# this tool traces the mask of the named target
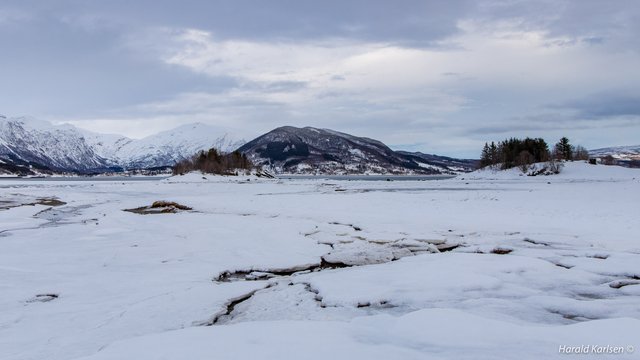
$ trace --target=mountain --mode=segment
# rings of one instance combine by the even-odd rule
[[[379,141],[326,129],[285,127],[280,127],[245,144],[220,129],[200,123],[185,125],[141,139],[133,139],[118,135],[99,134],[79,129],[71,125],[53,125],[47,122],[28,117],[8,118],[0,115],[0,173],[25,174],[56,172],[90,173],[122,170],[159,168],[171,166],[178,161],[192,156],[202,150],[207,150],[214,147],[228,153],[236,149],[245,154],[255,163],[277,173],[310,174],[451,174],[472,170],[475,162],[426,154],[395,151]]]
[[[592,158],[598,158],[603,159],[604,163],[636,168],[640,168],[640,144],[635,146],[624,146],[610,147],[590,150],[588,155]],[[610,157],[608,160],[605,158]]]
[[[63,172],[67,171],[83,173],[103,172],[121,169],[144,169],[171,166],[177,161],[194,155],[196,152],[214,147],[230,151],[245,142],[236,140],[228,135],[218,136],[221,132],[216,128],[198,123],[183,126],[138,140],[116,135],[99,134],[79,129],[71,125],[53,125],[47,122],[27,117],[10,118],[0,115],[0,172],[18,174],[31,174],[35,171],[40,172]]]
[[[401,154],[416,161],[416,162],[426,164],[440,168],[444,168],[450,171],[464,172],[468,172],[476,170],[479,164],[479,160],[469,159],[460,159],[418,152],[397,151],[397,153]]]
[[[0,116],[0,160],[2,164],[1,168],[6,172],[17,173],[31,173],[31,169],[61,171],[75,170],[79,172],[106,171],[110,168],[108,162],[97,154],[85,141],[82,133],[74,127],[69,125],[54,126],[47,122],[25,117],[11,118]]]
[[[640,160],[640,144],[635,146],[625,146],[611,147],[589,150],[589,155],[592,157],[603,157],[609,155],[616,159],[623,160]]]
[[[242,145],[245,141],[237,140],[225,133],[219,136],[223,132],[211,126],[199,123],[185,125],[138,140],[131,139],[117,135],[106,135],[93,133],[85,131],[85,138],[88,144],[102,157],[108,159],[112,165],[117,165],[127,169],[140,169],[170,166],[178,161],[191,156],[202,150],[207,150],[214,147],[225,152],[230,152]]]
[[[247,143],[237,150],[245,154],[256,164],[260,165],[276,173],[299,174],[452,174],[462,170],[461,166],[455,169],[444,163],[443,158],[436,161],[423,154],[423,157],[415,154],[398,152],[394,151],[381,142],[376,140],[351,135],[327,129],[321,129],[310,127],[298,128],[290,126],[283,126],[275,129]]]

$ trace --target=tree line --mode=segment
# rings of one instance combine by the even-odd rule
[[[525,171],[531,164],[539,162],[552,162],[564,160],[570,161],[577,160],[588,160],[589,156],[588,152],[584,147],[572,145],[567,137],[562,137],[554,146],[551,150],[545,140],[541,138],[530,138],[528,137],[524,139],[511,138],[498,142],[485,143],[481,154],[480,167],[493,166],[499,165],[501,169],[507,169],[515,167],[520,167]]]
[[[172,171],[174,175],[183,174],[192,171],[198,170],[205,173],[224,175],[237,175],[237,170],[251,170],[255,168],[254,164],[248,159],[246,155],[236,151],[229,153],[224,153],[214,148],[207,151],[202,151],[196,154],[192,158],[182,160],[175,164]]]

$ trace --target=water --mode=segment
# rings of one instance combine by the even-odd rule
[[[280,175],[277,179],[286,180],[321,180],[344,181],[426,181],[450,179],[456,177],[451,175]],[[107,182],[111,181],[116,182],[145,181],[156,181],[168,178],[169,176],[89,176],[72,176],[68,177],[54,177],[32,178],[10,177],[0,177],[0,181],[6,181],[43,182]]]
[[[78,181],[79,182],[85,181],[86,182],[111,181],[117,181],[121,182],[126,181],[156,181],[164,179],[170,176],[97,176],[74,176],[66,177],[52,177],[32,178],[24,177],[26,178],[18,177],[0,177],[0,181],[6,181],[10,180],[14,181],[37,182],[45,181],[50,182],[67,182],[69,181],[74,182]]]
[[[277,177],[282,180],[316,180],[320,179],[344,181],[425,181],[451,179],[457,176],[451,175],[281,175]]]

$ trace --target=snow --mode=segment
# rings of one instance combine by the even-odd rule
[[[442,170],[442,168],[434,165],[428,164],[421,162],[417,162],[418,165],[423,168],[435,170]]]
[[[496,168],[486,167],[467,174],[462,174],[457,177],[472,180],[504,180],[525,179],[529,181],[539,181],[568,180],[581,181],[585,180],[593,181],[597,180],[604,181],[616,181],[634,179],[640,179],[640,171],[636,169],[617,166],[593,165],[583,161],[577,161],[573,162],[562,162],[561,172],[557,174],[545,176],[528,176],[518,168],[513,168],[506,170],[500,170]],[[544,163],[533,164],[534,167],[538,168],[542,167]]]
[[[633,146],[622,146],[590,150],[589,153],[592,157],[604,157],[610,155],[615,158],[624,160],[635,159],[640,159],[640,145]]]
[[[189,157],[202,150],[207,150],[214,147],[225,152],[231,152],[243,144],[244,140],[239,140],[222,129],[200,123],[185,125],[141,139],[131,139],[117,135],[100,134],[84,131],[86,140],[95,150],[99,155],[119,165],[127,167],[145,167],[164,166]]]
[[[34,162],[46,165],[55,169],[74,168],[80,170],[91,168],[99,168],[104,166],[103,161],[85,142],[81,132],[69,125],[53,125],[47,122],[27,117],[0,119],[0,156],[6,156],[13,158],[11,162],[16,158],[26,162]]]
[[[231,171],[239,175],[220,175],[208,174],[196,171],[181,175],[176,175],[163,179],[162,182],[177,184],[204,183],[217,183],[221,182],[228,183],[242,183],[250,181],[272,182],[277,181],[276,179],[266,178],[263,176],[257,176],[255,172],[248,172],[242,169]]]
[[[194,328],[142,337],[117,343],[101,352],[83,359],[92,360],[133,358],[138,359],[271,359],[431,359],[487,359],[518,358],[522,359],[563,358],[567,356],[558,352],[560,345],[570,346],[577,344],[608,344],[626,349],[625,344],[636,343],[640,324],[634,319],[604,320],[566,326],[525,326],[495,321],[453,310],[439,309],[419,310],[400,317],[384,315],[359,318],[349,322],[327,321],[290,321],[243,323],[222,327]],[[620,327],[629,330],[621,334]]]
[[[356,157],[359,158],[366,158],[365,154],[359,149],[351,148],[349,148],[348,151],[351,155]]]
[[[201,123],[188,124],[141,139],[132,139],[119,135],[95,133],[79,129],[69,124],[55,125],[35,118],[22,117],[18,118],[0,118],[0,155],[14,155],[25,161],[32,161],[55,168],[63,169],[86,170],[104,169],[109,166],[119,166],[127,168],[141,168],[169,166],[180,160],[190,157],[202,150],[207,150],[214,147],[226,152],[233,151],[244,143],[225,130]]]
[[[66,181],[4,179],[0,180],[0,318],[0,353],[3,359],[251,359],[295,358],[314,359],[429,359],[566,358],[559,347],[588,345],[638,348],[640,327],[640,255],[639,230],[640,174],[637,170],[568,162],[560,175],[527,177],[512,171],[502,173],[483,171],[438,181],[387,181],[288,180],[191,174],[154,181],[93,180],[70,179]],[[157,200],[174,201],[194,209],[173,214],[142,215],[121,211],[151,204]],[[68,204],[60,206],[25,205],[41,198],[57,197]],[[619,356],[632,359],[637,353]]]

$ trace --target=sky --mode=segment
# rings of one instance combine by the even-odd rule
[[[31,116],[56,123],[69,123],[88,130],[139,138],[186,124],[200,122],[247,141],[281,125],[327,128],[380,140],[397,149],[477,159],[483,143],[513,137],[542,137],[552,144],[563,135],[588,148],[640,144],[640,1],[631,0],[556,0],[422,1],[330,0],[210,1],[119,0],[103,1],[81,0],[33,1],[0,1],[0,113],[9,116]]]

